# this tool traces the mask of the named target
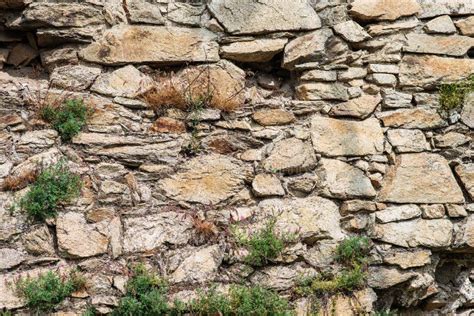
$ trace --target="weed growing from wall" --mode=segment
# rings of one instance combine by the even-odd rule
[[[443,84],[440,86],[439,93],[439,100],[442,112],[448,113],[452,110],[454,110],[462,108],[464,102],[465,96],[471,92],[474,92],[474,75],[472,75],[464,80],[453,83]]]

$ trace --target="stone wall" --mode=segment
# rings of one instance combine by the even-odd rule
[[[368,235],[374,243],[368,275],[368,288],[355,294],[369,311],[387,308],[423,313],[469,312],[474,304],[473,265],[471,258],[474,248],[474,103],[469,95],[461,111],[440,112],[438,84],[462,80],[474,73],[474,3],[470,0],[265,0],[210,0],[207,4],[166,0],[0,0],[0,184],[8,176],[46,167],[66,156],[71,169],[83,178],[82,196],[45,224],[31,222],[21,213],[10,213],[9,206],[28,189],[0,192],[0,308],[23,311],[24,303],[7,283],[22,275],[33,275],[49,269],[79,267],[89,279],[87,290],[61,304],[60,311],[78,315],[91,303],[101,312],[110,311],[120,297],[128,262],[145,261],[168,278],[175,296],[187,298],[193,291],[211,284],[247,283],[261,284],[291,298],[297,280],[303,275],[334,269],[334,249],[341,240],[354,235]],[[143,98],[158,71],[208,71],[217,90],[243,104],[231,112],[222,105],[204,109],[190,121],[188,112],[171,107],[150,108]],[[296,234],[296,240],[270,265],[254,269],[244,264],[228,233],[230,224],[256,225],[273,216],[279,232]],[[96,110],[81,133],[70,143],[62,143],[56,131],[37,118],[36,107],[52,96],[82,98]],[[196,232],[196,218],[214,223],[219,230],[219,235],[202,239]],[[346,297],[335,298],[336,315],[362,314],[351,309]],[[300,298],[293,301],[303,316],[306,299]],[[197,137],[200,148],[191,152],[185,150]]]

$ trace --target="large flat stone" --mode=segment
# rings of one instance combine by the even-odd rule
[[[390,167],[385,177],[383,185],[378,197],[379,201],[399,203],[424,203],[428,204],[439,203],[463,203],[464,199],[463,194],[456,181],[453,175],[446,159],[440,155],[428,153],[418,153],[416,154],[404,154],[397,157],[394,165]]]
[[[211,32],[204,29],[196,29],[175,27],[155,26],[143,26],[117,25],[106,31],[101,39],[91,44],[80,52],[80,56],[87,61],[110,65],[117,65],[129,63],[167,63],[208,62],[214,62],[219,60],[218,45],[216,42],[216,36]]]
[[[232,0],[212,0],[208,6],[210,11],[223,26],[227,32],[234,34],[259,34],[280,31],[295,31],[312,30],[321,27],[321,22],[318,16],[307,0],[290,2],[278,0],[280,1],[267,0],[263,1],[245,0],[236,1]]]
[[[296,87],[296,92],[298,99],[306,101],[332,100],[346,101],[349,99],[348,88],[342,84],[338,83],[327,83],[317,82],[315,83],[302,83]]]
[[[465,15],[474,14],[474,2],[470,0],[417,0],[420,5],[422,9],[419,16],[421,18],[427,18],[444,15]]]
[[[130,65],[120,68],[110,73],[105,73],[99,76],[91,88],[92,91],[109,96],[134,98],[151,87],[152,82],[151,78],[141,72],[132,65]]]
[[[417,14],[421,9],[420,5],[418,4],[416,0],[357,0],[352,3],[352,7],[349,12],[355,19],[363,21],[384,20],[395,20],[401,17]]]
[[[384,148],[384,140],[383,131],[379,124],[378,120],[374,119],[369,119],[362,121],[352,121],[335,119],[318,116],[314,116],[311,121],[311,134],[313,146],[317,152],[330,156],[358,156],[382,153]]]
[[[384,127],[397,127],[409,129],[433,129],[443,127],[447,125],[447,122],[442,119],[442,118],[435,109],[418,107],[420,108],[407,109],[403,109],[392,111],[383,112],[377,116],[383,123]]]
[[[86,4],[72,3],[54,3],[36,2],[29,5],[23,12],[23,16],[25,23],[40,26],[48,25],[56,27],[82,27],[95,24],[101,24],[105,22],[104,18],[100,10]]]
[[[430,87],[434,87],[441,82],[451,82],[463,79],[474,73],[474,60],[470,59],[462,59],[442,57],[426,55],[427,56],[405,55],[401,61],[400,74],[400,84],[403,86],[413,86],[426,88]]]
[[[474,163],[470,163],[472,164],[463,164],[456,166],[455,171],[464,186],[465,189],[468,193],[472,200],[473,198],[474,200]]]
[[[198,157],[197,157],[185,163],[179,172],[174,175],[159,182],[159,186],[168,197],[180,201],[195,202],[205,204],[216,204],[225,200],[235,195],[244,187],[244,182],[249,176],[252,170],[247,166],[243,164],[239,161],[222,155],[212,154]]]
[[[430,247],[449,247],[452,241],[453,223],[448,219],[438,219],[430,220],[416,219],[414,220],[388,223],[375,225],[373,238],[392,244],[403,247],[415,247],[419,246]]]
[[[366,94],[368,95],[363,95],[357,98],[352,99],[346,102],[338,104],[332,107],[330,114],[336,116],[344,116],[360,118],[365,118],[369,116],[373,112],[377,106],[382,100],[380,94],[374,95],[370,95]]]
[[[274,144],[274,146],[269,155],[263,162],[263,167],[268,171],[273,172],[275,171],[287,174],[296,174],[305,172],[315,167],[317,161],[313,150],[309,144],[295,138],[288,138],[280,141]]]
[[[221,47],[221,54],[223,58],[225,58],[241,62],[267,62],[271,60],[275,55],[283,50],[285,46],[288,41],[287,39],[258,39],[250,41],[235,42]]]
[[[449,36],[434,36],[423,34],[418,34],[412,33],[407,35],[407,45],[402,49],[406,52],[416,53],[433,54],[453,56],[459,57],[465,55],[474,44],[474,38],[466,36],[451,35]]]

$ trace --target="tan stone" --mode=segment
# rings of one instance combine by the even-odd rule
[[[411,33],[407,35],[407,43],[409,44],[402,49],[406,52],[432,54],[454,56],[459,57],[465,55],[470,48],[474,46],[474,38],[463,36],[452,35],[448,36],[435,36]]]
[[[91,44],[80,52],[80,56],[87,61],[110,65],[118,65],[128,63],[174,63],[197,62],[214,62],[219,60],[218,49],[218,44],[215,42],[216,36],[212,33],[204,29],[189,29],[176,27],[154,26],[134,26],[121,24],[113,27],[106,31],[101,39]]]
[[[295,121],[295,117],[293,113],[282,109],[271,109],[267,110],[261,110],[254,113],[252,117],[255,121],[261,125],[267,126],[280,125],[284,125],[289,124]]]
[[[252,187],[253,191],[257,197],[274,196],[282,196],[286,194],[283,188],[279,179],[275,175],[267,174],[257,174],[252,183]]]
[[[375,213],[375,217],[378,222],[382,223],[386,223],[406,220],[421,216],[422,212],[418,206],[409,204],[407,205],[396,205],[388,207]]]
[[[25,259],[25,255],[19,251],[11,248],[0,248],[0,271],[3,270],[10,269],[21,264]]]
[[[472,129],[474,129],[474,93],[470,93],[465,97],[464,104],[461,114],[461,121],[465,124]]]
[[[374,309],[374,305],[377,299],[376,293],[372,289],[368,288],[367,289],[356,291],[350,294],[352,295],[336,294],[335,296],[329,297],[327,302],[321,307],[320,314],[325,316],[334,315],[354,316],[370,314]]]
[[[178,267],[170,276],[171,282],[176,283],[186,282],[187,283],[200,283],[211,280],[215,277],[223,257],[223,253],[218,245],[211,246],[200,249],[196,249],[189,257],[184,258]]]
[[[349,99],[348,88],[342,84],[338,83],[323,83],[318,82],[314,83],[305,83],[299,84],[296,88],[296,94],[298,99],[306,101],[331,100],[346,101]]]
[[[464,186],[465,189],[468,193],[472,200],[473,198],[474,200],[474,163],[470,163],[472,164],[463,164],[456,166],[455,171]]]
[[[414,129],[389,129],[387,133],[387,137],[390,143],[394,148],[396,153],[411,152],[419,152],[426,151],[430,149],[430,147],[426,140],[425,136],[422,131]]]
[[[296,138],[288,138],[280,141],[274,144],[274,147],[269,156],[263,161],[263,167],[268,171],[275,171],[282,172],[286,174],[291,174],[302,173],[315,167],[316,163],[316,158],[310,145]]]
[[[282,51],[288,41],[287,39],[255,39],[257,40],[249,41],[235,42],[221,47],[221,56],[224,58],[241,62],[268,62],[278,53]]]
[[[382,99],[379,93],[375,96],[371,95],[364,95],[360,97],[350,100],[346,102],[335,105],[331,110],[330,114],[336,116],[345,116],[361,118],[365,118],[369,116],[375,109]]]
[[[52,255],[55,253],[53,237],[46,226],[44,225],[35,228],[22,236],[22,240],[26,250],[30,253],[36,255]]]
[[[311,121],[311,134],[313,146],[316,152],[322,153],[329,156],[357,156],[382,153],[384,148],[384,138],[382,129],[379,124],[378,120],[372,118],[362,121],[353,121],[332,119],[319,116],[314,116]]]
[[[321,27],[321,22],[317,14],[306,0],[293,2],[281,1],[264,1],[244,0],[239,1],[225,0],[212,0],[208,6],[210,11],[229,33],[236,34],[259,34],[280,31],[299,31],[316,29]]]
[[[422,8],[419,17],[424,19],[425,18],[433,17],[443,15],[454,15],[452,16],[461,15],[469,15],[474,14],[474,3],[469,0],[461,0],[457,1],[449,0],[417,0]]]
[[[388,243],[403,247],[416,247],[420,246],[427,247],[446,247],[450,246],[452,240],[453,224],[449,219],[433,219],[429,220],[419,219],[414,220],[398,222],[392,222],[384,224],[375,224],[373,237],[382,241]]]
[[[462,35],[470,36],[474,36],[474,16],[471,16],[465,19],[457,20],[455,23],[456,26],[459,30]]]
[[[36,2],[29,5],[27,9],[23,11],[23,16],[26,22],[42,25],[51,25],[57,27],[82,27],[93,24],[101,24],[105,22],[100,10],[86,4],[74,3],[40,3]]]
[[[385,263],[393,265],[398,265],[403,269],[407,269],[417,267],[421,267],[431,263],[431,251],[427,250],[416,250],[411,252],[407,251],[392,251],[387,253],[383,255],[383,259]]]
[[[379,193],[378,200],[383,202],[406,203],[464,203],[464,198],[462,192],[457,183],[453,175],[446,159],[440,155],[428,153],[419,153],[417,154],[404,154],[397,157],[394,165],[390,167],[384,179],[383,187]]]
[[[159,186],[165,193],[170,198],[181,201],[195,202],[205,204],[216,204],[225,200],[237,194],[244,187],[244,182],[248,177],[251,171],[249,167],[235,159],[221,155],[211,154],[210,155],[200,156],[188,161],[182,166],[180,171],[172,176],[164,179],[159,182]]]
[[[395,267],[371,266],[368,272],[368,285],[373,288],[380,289],[386,289],[406,281],[414,277],[416,273],[409,271],[404,271],[399,269]]]
[[[385,20],[395,20],[400,17],[412,15],[420,12],[421,8],[416,0],[357,0],[352,3],[352,9],[348,12],[355,18],[362,21]]]
[[[382,112],[378,117],[382,122],[385,127],[399,127],[409,129],[433,129],[443,127],[447,125],[447,122],[445,122],[435,109],[427,108],[415,108],[411,109],[403,109],[392,111]]]
[[[162,133],[175,133],[179,134],[187,132],[186,131],[186,126],[184,122],[179,120],[174,119],[169,117],[160,117],[155,121],[150,129],[155,132]]]
[[[439,84],[439,82],[449,82],[461,80],[467,77],[474,72],[474,60],[466,59],[461,59],[433,56],[427,55],[423,56],[413,55],[405,55],[401,61],[400,74],[400,84],[403,86],[433,87]]]
[[[99,76],[91,88],[92,91],[108,96],[134,98],[151,88],[152,82],[151,78],[141,72],[132,65],[129,65],[118,69],[110,73],[105,73]]]

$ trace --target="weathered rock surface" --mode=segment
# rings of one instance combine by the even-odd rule
[[[452,35],[450,36],[435,36],[411,33],[407,35],[407,43],[409,44],[402,49],[407,52],[418,53],[435,54],[453,56],[464,56],[474,45],[474,38],[463,36]]]
[[[403,269],[407,269],[415,267],[420,267],[431,263],[431,251],[427,250],[416,250],[412,251],[392,251],[384,255],[383,260],[387,263],[393,265],[397,265]]]
[[[255,177],[252,183],[252,188],[254,193],[257,197],[276,196],[284,196],[285,192],[282,186],[280,180],[276,176],[269,174],[259,174],[255,176]]]
[[[422,213],[419,207],[415,205],[407,205],[395,206],[391,206],[383,210],[376,212],[375,216],[378,222],[382,223],[386,223],[405,220],[411,219],[416,217],[420,217]]]
[[[456,33],[456,28],[452,20],[449,15],[445,15],[438,17],[430,21],[425,25],[425,29],[427,33],[442,34],[451,34]]]
[[[298,265],[293,265],[291,266],[281,266],[267,267],[263,269],[252,275],[251,280],[252,283],[257,285],[260,284],[266,284],[266,287],[275,290],[287,290],[291,288],[297,284],[298,278],[302,276],[310,277],[316,273],[309,268],[305,268]]]
[[[0,248],[0,270],[10,269],[20,264],[25,260],[25,255],[20,252],[14,249],[10,248]]]
[[[357,122],[327,118],[319,116],[314,116],[311,121],[311,134],[313,146],[316,152],[322,153],[329,156],[354,156],[372,154],[377,154],[382,152],[384,147],[384,141],[383,132],[377,120],[373,119],[368,119],[364,121]]]
[[[23,12],[23,16],[27,24],[31,24],[39,26],[44,26],[48,25],[56,27],[82,27],[93,24],[100,24],[104,22],[104,19],[100,11],[92,6],[86,4],[74,3],[41,3],[35,2],[28,6],[28,8]]]
[[[220,266],[223,256],[223,254],[218,244],[197,250],[190,256],[184,259],[175,271],[170,276],[171,282],[178,283],[184,282],[189,283],[200,283],[213,280],[217,273],[218,267]]]
[[[420,107],[420,108],[407,109],[403,109],[392,111],[383,112],[383,113],[377,116],[382,120],[384,127],[399,127],[407,129],[433,129],[443,127],[447,125],[447,122],[445,122],[435,109],[428,108],[424,108]]]
[[[397,0],[357,0],[352,3],[352,9],[348,12],[355,18],[362,21],[385,20],[395,20],[400,17],[412,15],[420,12],[421,8],[416,0],[405,0],[401,1]]]
[[[416,274],[412,272],[408,272],[400,270],[394,267],[370,267],[368,274],[369,275],[368,280],[368,284],[372,287],[378,289],[384,289],[389,288],[398,284],[406,281],[414,277]]]
[[[292,123],[296,120],[294,114],[288,111],[281,109],[269,109],[267,110],[261,110],[254,113],[252,117],[255,121],[261,125],[265,126],[284,125]]]
[[[425,153],[417,154],[404,154],[397,157],[394,165],[390,167],[385,177],[383,186],[378,197],[380,201],[400,203],[464,203],[464,198],[462,192],[457,183],[445,158],[437,154]]]
[[[353,99],[343,103],[338,104],[332,108],[330,113],[335,116],[346,116],[360,118],[364,119],[370,115],[375,109],[382,99],[380,95],[363,95],[363,96]]]
[[[292,3],[281,1],[269,1],[257,2],[250,0],[245,0],[237,2],[226,0],[212,0],[208,6],[211,12],[229,33],[234,34],[259,34],[280,31],[295,31],[312,30],[321,27],[321,22],[318,16],[307,1],[300,1]]]
[[[105,73],[99,76],[91,88],[92,91],[105,95],[115,97],[121,97],[134,98],[141,94],[150,88],[152,83],[151,78],[142,73],[132,65],[131,65],[118,69],[110,73]]]
[[[419,16],[421,18],[427,18],[442,15],[457,15],[474,14],[474,5],[471,1],[467,1],[435,0],[418,0],[419,4],[420,4],[422,9]]]
[[[326,195],[330,197],[346,199],[350,198],[373,197],[377,194],[368,177],[365,176],[363,171],[348,164],[342,161],[333,159],[322,159],[320,162],[320,166],[317,172],[322,181],[322,194]]]
[[[46,226],[39,226],[27,233],[22,236],[22,240],[26,250],[30,253],[36,255],[52,255],[55,253],[53,237]]]
[[[426,140],[425,136],[422,131],[418,130],[402,129],[390,129],[387,133],[387,137],[390,143],[394,148],[397,153],[412,152],[420,152],[425,151],[430,149],[430,147]]]
[[[470,93],[465,97],[464,104],[461,114],[461,118],[462,122],[472,129],[474,129],[474,93]]]
[[[160,25],[160,24],[164,24],[165,21],[161,13],[160,8],[157,4],[150,3],[143,0],[126,0],[126,3],[130,21],[134,23],[144,23]]]
[[[275,55],[283,50],[285,46],[288,41],[287,39],[259,39],[251,41],[235,42],[221,47],[221,56],[228,59],[233,60],[240,62],[267,62],[271,60]]]
[[[450,82],[460,80],[467,77],[474,72],[474,61],[467,59],[461,59],[431,56],[405,55],[402,60],[400,68],[400,84],[403,86],[410,86],[429,87],[435,85],[441,81],[446,82]]]
[[[474,163],[470,163],[472,164],[463,164],[456,166],[455,171],[464,186],[465,190],[467,191],[471,198],[472,199],[474,199]]]
[[[159,182],[159,186],[165,193],[170,198],[181,201],[195,202],[205,204],[216,204],[225,200],[235,195],[243,188],[244,182],[248,177],[251,171],[249,167],[237,160],[221,155],[211,154],[209,155],[197,157],[187,162],[182,166],[181,171],[171,177],[164,179]]]
[[[106,31],[101,39],[91,44],[80,52],[80,56],[87,61],[110,65],[118,65],[128,63],[173,63],[196,62],[214,62],[219,60],[218,49],[218,45],[215,41],[216,37],[213,33],[203,29],[189,29],[176,27],[154,26],[139,26],[117,25]]]
[[[304,83],[296,86],[296,91],[298,99],[307,101],[326,100],[332,100],[347,101],[349,98],[348,92],[348,88],[343,85],[339,83]]]
[[[316,157],[311,146],[307,143],[295,138],[289,138],[276,143],[271,151],[269,156],[263,161],[263,167],[268,171],[275,171],[282,172],[286,174],[292,174],[304,172],[315,167],[316,163]]]
[[[78,65],[67,65],[60,67],[56,67],[50,76],[50,80],[53,86],[63,89],[77,91],[81,91],[89,88],[93,84],[95,80],[101,73],[101,67],[94,67]]]
[[[354,43],[359,43],[372,37],[359,25],[355,22],[351,21],[345,21],[347,22],[340,23],[334,26],[334,32],[349,42]]]
[[[455,23],[456,27],[458,28],[460,33],[463,35],[469,36],[473,36],[474,34],[474,17],[472,16],[465,19],[457,20]]]
[[[416,219],[411,221],[394,222],[383,224],[376,224],[374,230],[374,238],[379,239],[382,241],[403,247],[415,247],[419,246],[430,247],[446,247],[450,246],[452,239],[453,227],[454,227],[450,220],[446,219],[434,219],[430,220]]]

